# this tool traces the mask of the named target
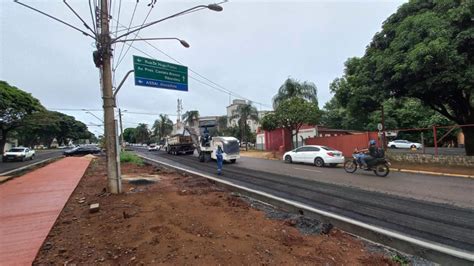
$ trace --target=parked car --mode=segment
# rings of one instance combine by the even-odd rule
[[[64,151],[63,154],[63,155],[67,156],[82,155],[93,154],[97,154],[101,152],[101,151],[98,147],[94,146],[81,146],[68,150]]]
[[[393,140],[388,143],[388,147],[393,148],[405,148],[407,149],[415,147],[416,149],[420,149],[422,148],[422,144],[414,142],[411,142],[407,140]]]
[[[344,164],[345,160],[342,152],[326,146],[312,145],[306,145],[285,153],[283,157],[283,160],[288,163],[298,162],[305,163],[310,163],[316,165],[314,166],[322,167],[326,165],[333,167],[339,164]]]
[[[11,149],[3,154],[2,159],[3,162],[10,161],[21,160],[19,161],[33,160],[35,156],[35,150],[24,147],[16,147]]]
[[[155,144],[150,144],[148,147],[148,151],[158,151],[160,150],[160,146]]]

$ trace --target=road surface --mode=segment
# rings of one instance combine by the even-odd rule
[[[469,179],[400,173],[391,173],[388,178],[381,178],[369,173],[348,174],[339,168],[317,168],[313,166],[298,164],[286,164],[280,161],[274,161],[252,158],[241,158],[236,165],[228,164],[224,165],[224,175],[222,179],[278,196],[286,198],[377,226],[468,251],[474,251],[474,219],[473,198],[474,180]],[[179,166],[213,175],[217,172],[215,162],[201,163],[194,156],[174,156],[161,152],[149,152],[143,149],[137,149],[138,153]]]
[[[0,162],[0,175],[5,172],[6,172],[25,166],[47,159],[62,156],[62,150],[52,150],[38,151],[37,149],[36,154],[34,159],[30,161],[20,162],[15,161],[15,162],[11,161],[7,162],[1,162],[1,159]]]

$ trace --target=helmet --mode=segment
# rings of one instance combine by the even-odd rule
[[[376,141],[372,139],[372,140],[369,141],[369,144],[372,145],[376,145]]]

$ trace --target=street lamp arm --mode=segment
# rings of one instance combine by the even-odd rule
[[[159,40],[178,40],[184,47],[189,48],[190,46],[186,41],[178,38],[172,37],[165,37],[163,38],[139,38],[133,39],[117,40],[116,43],[123,42],[123,43],[127,42],[142,41]]]
[[[115,38],[110,42],[112,43],[116,43],[119,39],[129,35],[142,29],[149,27],[158,23],[178,16],[196,9],[201,8],[208,8],[214,11],[222,11],[222,7],[218,5],[214,4],[210,4],[212,5],[199,5],[188,9],[169,16],[149,23],[141,27],[135,29],[131,31],[125,33]]]
[[[134,70],[129,70],[131,71],[128,71],[116,89],[113,94],[113,97],[115,105],[116,105],[116,96],[118,92],[130,74],[134,72]]]

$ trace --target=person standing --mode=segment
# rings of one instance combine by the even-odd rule
[[[217,167],[217,171],[218,175],[222,175],[223,159],[223,152],[221,146],[218,146],[216,153]]]

